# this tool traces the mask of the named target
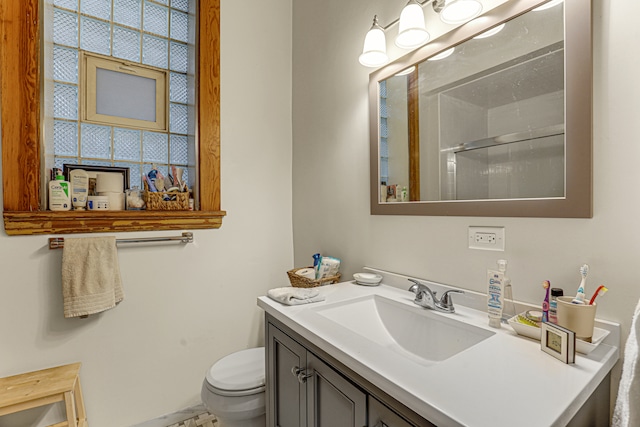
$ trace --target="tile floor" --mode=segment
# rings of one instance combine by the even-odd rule
[[[167,426],[168,427],[217,427],[216,417],[206,412],[192,418]]]

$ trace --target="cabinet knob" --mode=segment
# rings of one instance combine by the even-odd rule
[[[312,376],[311,374],[307,374],[305,369],[299,368],[301,367],[293,366],[291,370],[292,374],[297,377],[298,381],[301,383],[305,383],[308,378]]]

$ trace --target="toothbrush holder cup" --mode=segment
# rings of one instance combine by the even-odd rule
[[[594,328],[596,310],[597,306],[595,302],[593,305],[585,304],[573,304],[571,301],[575,298],[572,296],[563,296],[557,298],[557,324],[575,332],[577,338],[587,342],[591,342]]]

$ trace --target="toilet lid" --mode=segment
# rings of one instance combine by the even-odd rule
[[[265,385],[265,351],[264,347],[260,347],[239,351],[226,356],[214,363],[208,371],[206,375],[207,382],[217,389],[234,391],[237,390],[244,390],[257,388]]]

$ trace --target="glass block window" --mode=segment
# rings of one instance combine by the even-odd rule
[[[130,186],[142,187],[141,174],[149,171],[154,165],[164,174],[170,173],[172,165],[188,170],[190,132],[194,108],[187,107],[194,102],[189,99],[188,66],[193,47],[189,43],[190,28],[194,23],[195,0],[45,0],[53,9],[50,21],[45,24],[52,26],[53,44],[52,57],[44,62],[53,77],[51,89],[53,96],[53,143],[54,165],[61,168],[64,163],[124,167],[130,168]],[[81,75],[80,60],[82,51],[95,53],[169,71],[169,90],[167,102],[169,110],[169,132],[158,132],[126,127],[116,124],[106,126],[82,122],[79,111]],[[186,172],[183,179],[188,179]]]
[[[388,151],[387,136],[388,132],[387,123],[388,116],[387,105],[387,94],[386,81],[381,81],[379,84],[380,98],[380,109],[379,113],[380,125],[380,139],[379,144],[380,150],[379,154],[380,162],[380,176],[381,184],[388,184]]]

